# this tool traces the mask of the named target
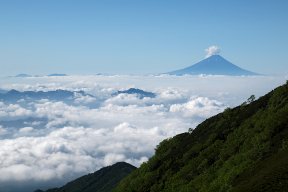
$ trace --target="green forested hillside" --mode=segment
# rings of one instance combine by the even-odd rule
[[[116,192],[157,192],[161,191],[168,192],[212,192],[231,191],[235,192],[248,191],[288,191],[288,85],[287,83],[255,101],[251,101],[233,109],[227,109],[222,113],[206,120],[190,133],[184,133],[163,141],[158,145],[155,151],[155,155],[146,163],[142,164],[140,168],[134,171],[127,177],[123,179],[113,191]]]
[[[68,183],[64,186],[59,188],[50,189],[45,192],[110,192],[116,185],[119,181],[133,171],[133,170],[137,168],[125,162],[120,162],[111,166],[105,167],[93,173],[86,175]],[[38,190],[34,192],[41,192],[41,190]]]

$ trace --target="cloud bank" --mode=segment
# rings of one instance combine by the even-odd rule
[[[164,139],[186,131],[190,127],[194,128],[205,119],[222,111],[229,106],[234,106],[241,103],[252,94],[259,95],[286,81],[282,78],[265,77],[252,78],[244,77],[187,76],[181,77],[163,76],[68,76],[59,78],[49,77],[30,78],[20,82],[8,81],[2,85],[1,89],[9,89],[13,88],[19,90],[42,91],[62,89],[76,91],[83,91],[94,96],[84,95],[75,95],[73,102],[57,101],[46,99],[32,101],[23,99],[14,103],[0,102],[0,187],[0,191],[32,191],[38,188],[44,189],[61,185],[70,180],[119,161],[125,161],[137,166],[151,157],[157,144]],[[131,87],[135,87],[155,93],[157,97],[151,98],[147,97],[141,98],[132,94],[124,94],[112,95],[118,90],[123,90]]]

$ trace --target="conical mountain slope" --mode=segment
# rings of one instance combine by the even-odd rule
[[[213,55],[193,65],[186,68],[170,72],[167,74],[176,75],[183,75],[187,74],[196,75],[202,74],[213,75],[222,75],[239,76],[244,75],[248,76],[253,75],[258,75],[258,74],[241,68],[233,64],[225,59],[219,55]]]

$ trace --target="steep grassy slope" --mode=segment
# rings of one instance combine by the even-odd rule
[[[116,192],[182,192],[231,191],[236,192],[245,191],[288,191],[288,83],[276,89],[255,101],[232,109],[228,109],[224,112],[206,120],[201,124],[191,133],[184,133],[163,141],[158,146],[153,157],[146,163],[142,164],[140,168],[134,171],[127,177],[123,179],[113,191]]]
[[[127,163],[121,162],[115,164],[111,166],[105,167],[93,173],[86,175],[66,184],[66,185],[60,188],[50,189],[45,192],[110,192],[115,187],[118,182],[130,173],[137,168]],[[38,192],[41,192],[41,190],[38,190]]]

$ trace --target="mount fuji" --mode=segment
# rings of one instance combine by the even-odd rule
[[[196,75],[204,74],[209,75],[220,75],[241,76],[248,76],[259,75],[259,74],[243,69],[233,64],[221,56],[219,55],[213,55],[193,65],[186,68],[166,73],[172,75],[183,75],[187,74]]]

